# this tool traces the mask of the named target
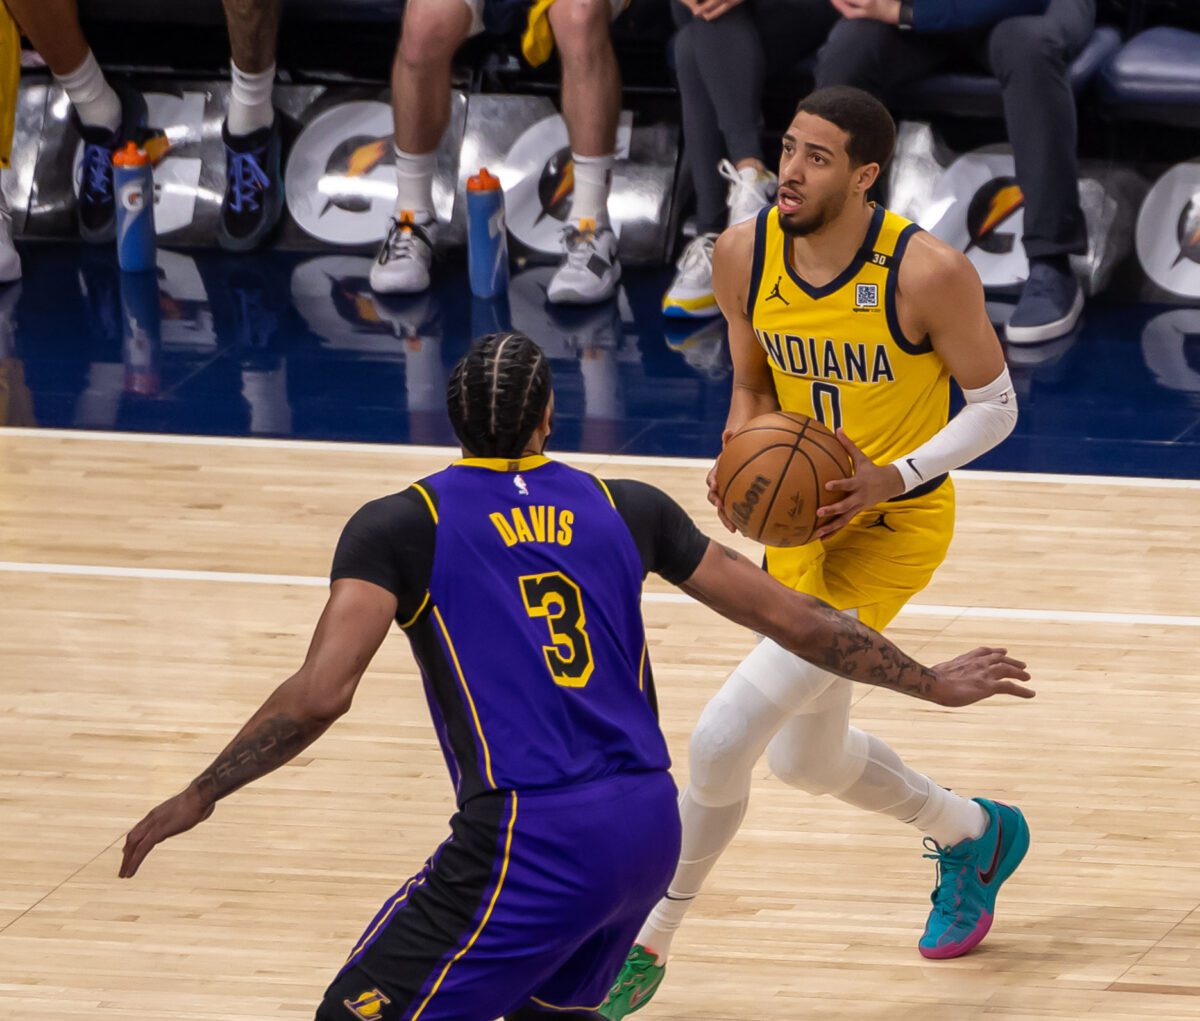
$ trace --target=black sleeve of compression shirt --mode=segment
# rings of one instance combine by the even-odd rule
[[[393,593],[398,600],[397,621],[408,621],[418,612],[430,582],[436,537],[436,527],[424,498],[415,490],[411,489],[369,502],[353,515],[344,528],[336,549],[331,570],[331,582],[343,578],[353,578],[373,583]]]
[[[655,572],[672,584],[681,585],[694,573],[705,553],[710,542],[679,504],[661,490],[645,483],[629,480],[605,480],[617,509],[631,532],[640,554],[644,572]]]

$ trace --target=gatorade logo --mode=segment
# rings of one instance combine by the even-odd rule
[[[969,204],[967,214],[967,225],[970,238],[964,251],[969,252],[974,246],[991,254],[1008,254],[1014,249],[1015,234],[999,230],[1024,205],[1024,196],[1013,177],[1000,177],[988,182],[976,191]]]
[[[1200,406],[1200,308],[1176,308],[1156,316],[1143,327],[1141,338],[1141,350],[1144,362],[1151,374],[1156,385],[1166,390],[1187,394],[1194,405]]]
[[[395,206],[396,188],[391,140],[393,128],[391,108],[383,102],[354,101],[329,108],[309,122],[297,138],[285,170],[285,191],[289,212],[298,225],[310,236],[330,244],[363,245],[382,241]]]
[[[1175,261],[1176,266],[1183,259],[1187,259],[1194,263],[1200,263],[1200,194],[1194,195],[1184,208],[1180,216],[1178,227],[1179,254]]]
[[[488,219],[488,228],[489,236],[494,239],[502,235],[505,230],[505,219],[503,205]]]
[[[140,181],[124,185],[119,191],[119,200],[123,209],[129,212],[140,212],[144,207],[144,190]]]
[[[512,144],[498,173],[505,191],[508,231],[526,247],[542,253],[556,255],[561,252],[561,232],[570,214],[574,185],[574,167],[565,124],[560,115],[555,114],[532,123]],[[627,158],[632,134],[632,117],[623,112],[618,128],[616,149],[618,158]],[[620,231],[620,216],[613,215],[614,230]]]
[[[385,360],[402,357],[409,358],[426,349],[435,349],[443,331],[441,308],[434,291],[412,296],[375,295],[369,285],[370,257],[350,254],[326,254],[298,263],[291,276],[291,296],[293,305],[326,349],[367,353]],[[415,375],[408,375],[405,384],[417,383]],[[438,399],[444,403],[444,386]],[[430,380],[430,388],[441,385]]]
[[[1010,151],[979,150],[959,157],[935,181],[930,198],[920,217],[921,224],[935,235],[968,255],[986,287],[1010,287],[1022,283],[1028,274],[1028,263],[1020,238],[1024,228],[1024,198],[1015,179],[1015,164]]]
[[[1200,299],[1200,160],[1176,165],[1161,177],[1146,196],[1139,213],[1135,235],[1138,258],[1148,277],[1159,287],[1175,295],[1188,299]]]
[[[548,215],[563,224],[567,219],[574,188],[574,165],[569,147],[563,147],[547,160],[542,170],[538,184],[538,196],[541,207],[536,223],[540,221]]]
[[[322,181],[334,181],[341,180],[356,182],[368,176],[377,166],[394,164],[393,150],[389,138],[378,138],[356,137],[347,140],[335,148],[328,158]],[[323,218],[330,210],[335,208],[352,213],[361,213],[370,210],[370,203],[356,187],[344,191],[330,190],[327,200],[318,215]]]

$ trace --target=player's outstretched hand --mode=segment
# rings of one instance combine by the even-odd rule
[[[828,538],[842,529],[858,514],[903,493],[903,480],[898,470],[890,465],[878,465],[871,461],[842,430],[838,428],[837,437],[849,455],[853,465],[853,475],[825,483],[826,490],[844,494],[840,501],[821,507],[817,512],[819,526],[816,535],[818,539]]]
[[[151,810],[127,835],[119,873],[119,878],[130,878],[137,872],[142,862],[155,845],[171,837],[190,830],[211,815],[215,806],[204,799],[190,787]]]
[[[725,513],[723,505],[717,491],[717,466],[715,462],[707,477],[708,495],[709,502],[716,508],[719,519],[728,531],[732,533],[736,532],[736,528]],[[733,434],[731,430],[726,429],[722,435],[722,447],[726,444]]]
[[[1007,655],[1007,650],[982,647],[931,668],[939,679],[932,700],[941,705],[949,707],[963,707],[1003,693],[1025,699],[1034,697],[1035,690],[1015,682],[1030,680],[1026,664]]]

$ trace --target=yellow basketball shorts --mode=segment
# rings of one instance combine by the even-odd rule
[[[815,541],[798,548],[766,548],[767,571],[786,586],[824,600],[840,610],[858,609],[860,621],[877,630],[884,630],[913,595],[925,588],[944,559],[952,540],[955,514],[955,495],[952,481],[948,478],[936,491],[919,497],[881,504],[855,517],[843,530],[825,542]]]

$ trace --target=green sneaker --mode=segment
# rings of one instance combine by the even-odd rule
[[[659,965],[655,955],[639,944],[634,944],[620,973],[599,1010],[600,1015],[610,1021],[618,1021],[640,1009],[650,1001],[663,980],[665,973],[665,965]]]

